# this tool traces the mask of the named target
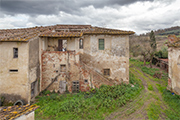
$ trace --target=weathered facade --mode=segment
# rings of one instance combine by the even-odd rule
[[[56,26],[39,27],[23,29],[4,30],[0,31],[1,35],[0,40],[1,65],[0,78],[0,95],[8,96],[12,100],[11,96],[18,96],[17,99],[22,99],[27,102],[34,98],[39,92],[46,89],[51,90],[58,92],[63,93],[68,90],[69,92],[86,91],[90,89],[91,87],[95,88],[95,87],[99,88],[101,84],[111,85],[125,83],[129,83],[129,35],[134,34],[134,32],[130,31],[125,31],[110,29],[95,27],[88,25],[54,25]],[[15,55],[18,54],[18,57]]]
[[[169,68],[169,74],[168,85],[168,89],[177,94],[180,95],[180,73],[179,75],[180,67],[180,39],[178,39],[175,35],[171,35],[169,36],[168,37],[169,40],[168,45],[168,52]]]

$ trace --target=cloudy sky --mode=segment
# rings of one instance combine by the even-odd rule
[[[120,29],[125,30],[132,30],[139,34],[144,33],[148,31],[166,28],[174,26],[180,26],[180,0],[0,0],[0,29],[14,28],[39,26],[61,24],[89,24],[95,26],[103,27]]]

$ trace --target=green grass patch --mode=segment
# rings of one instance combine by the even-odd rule
[[[150,84],[148,84],[148,90],[153,91],[153,86]]]
[[[36,111],[36,118],[39,119],[50,119],[54,120],[59,119],[104,119],[106,116],[120,107],[124,105],[131,100],[135,98],[140,92],[142,88],[141,84],[142,86],[141,80],[137,79],[136,78],[134,74],[130,73],[130,83],[132,83],[128,85],[124,84],[112,86],[103,85],[98,89],[92,89],[91,91],[87,92],[82,92],[75,94],[66,94],[60,95],[56,93],[50,93],[47,91],[44,95],[40,96],[37,97],[37,105],[40,106]],[[135,85],[133,86],[135,87],[131,87],[131,84]]]
[[[170,91],[166,90],[164,90],[163,93],[163,100],[169,105],[169,109],[166,109],[165,112],[167,117],[172,120],[176,120],[180,119],[180,96],[178,95],[174,95],[176,94],[172,95],[172,93]]]
[[[159,119],[159,115],[161,110],[160,104],[159,106],[158,102],[151,102],[147,109],[147,114],[149,119],[151,120],[155,120]]]

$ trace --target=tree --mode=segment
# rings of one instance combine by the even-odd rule
[[[153,31],[151,31],[150,36],[150,44],[151,48],[150,55],[150,66],[152,69],[152,61],[157,48],[157,46],[155,36]]]

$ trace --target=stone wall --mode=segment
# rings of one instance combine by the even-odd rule
[[[180,95],[180,73],[179,75],[180,67],[180,48],[170,47],[168,49],[169,68],[169,73],[168,86],[168,90],[169,88],[172,92],[176,92],[175,93]]]

